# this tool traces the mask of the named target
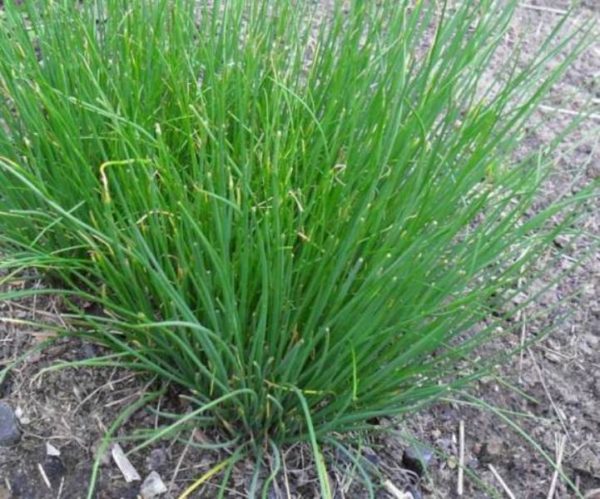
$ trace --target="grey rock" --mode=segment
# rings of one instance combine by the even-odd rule
[[[0,446],[10,446],[16,444],[20,439],[21,434],[18,426],[18,422],[15,414],[12,408],[7,403],[0,401]]]

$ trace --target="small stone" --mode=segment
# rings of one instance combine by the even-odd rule
[[[556,247],[560,248],[564,248],[569,245],[569,240],[570,239],[565,236],[561,235],[562,236],[557,236],[553,241]]]
[[[22,408],[18,406],[17,406],[14,412],[15,415],[21,425],[26,425],[30,423],[30,418],[26,416]]]
[[[423,474],[433,456],[433,453],[431,449],[427,447],[419,445],[413,445],[404,450],[402,459],[402,463],[405,468],[414,472],[419,476]]]
[[[58,449],[50,443],[48,442],[46,442],[46,454],[49,456],[56,456],[56,457],[60,456],[60,450]]]
[[[142,484],[140,491],[140,493],[143,499],[150,499],[154,498],[159,495],[167,492],[167,488],[160,476],[156,471],[152,471],[146,478]]]
[[[16,415],[10,406],[4,402],[0,402],[0,446],[11,446],[19,442],[21,436]]]

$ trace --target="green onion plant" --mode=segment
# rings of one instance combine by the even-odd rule
[[[551,167],[548,155],[555,143],[518,161],[513,158],[530,114],[586,42],[587,27],[564,34],[564,19],[526,61],[516,51],[497,64],[497,50],[503,43],[517,2],[494,0],[462,1],[392,0],[335,2],[329,9],[307,0],[199,1],[174,0],[6,1],[0,17],[0,246],[3,268],[11,275],[27,268],[43,272],[50,286],[25,292],[61,294],[71,330],[114,351],[103,361],[138,369],[184,390],[193,401],[199,424],[218,426],[255,457],[301,439],[312,444],[321,478],[325,473],[319,446],[333,436],[367,428],[374,418],[410,412],[471,380],[497,359],[473,358],[473,350],[497,333],[499,309],[511,316],[511,297],[524,289],[539,253],[567,226],[589,190],[535,210],[536,196]]]

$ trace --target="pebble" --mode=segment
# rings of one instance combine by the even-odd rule
[[[402,463],[405,468],[414,472],[418,475],[422,475],[433,457],[433,451],[427,447],[419,445],[413,445],[404,450],[402,459]]]
[[[12,408],[4,402],[0,402],[0,446],[10,446],[15,444],[19,441],[21,436],[16,416]]]
[[[150,499],[154,498],[159,495],[167,492],[167,488],[160,476],[156,471],[152,471],[144,480],[140,489],[140,493],[143,499]]]
[[[46,454],[49,456],[53,456],[57,457],[61,454],[59,449],[58,449],[50,443],[46,441]]]
[[[29,417],[24,413],[23,409],[19,406],[18,405],[14,411],[14,414],[21,425],[26,425],[30,424],[31,421]]]

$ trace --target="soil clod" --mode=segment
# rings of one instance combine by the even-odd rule
[[[43,467],[46,475],[52,485],[56,486],[60,483],[60,479],[64,476],[66,472],[66,468],[61,459],[57,456],[47,455],[43,463]]]
[[[404,450],[402,459],[402,463],[405,468],[416,473],[417,475],[421,476],[424,472],[429,464],[433,456],[432,450],[428,447],[420,445],[413,445]]]
[[[482,464],[487,464],[497,462],[501,457],[503,453],[504,447],[504,443],[499,439],[495,438],[491,438],[484,442],[479,452],[478,458]]]
[[[151,451],[149,455],[146,459],[146,468],[150,471],[158,471],[165,467],[168,461],[168,456],[166,451],[162,448],[156,448]]]

